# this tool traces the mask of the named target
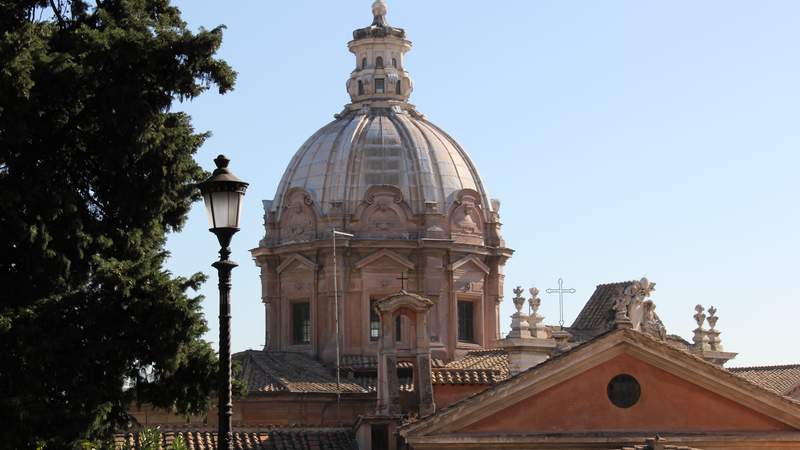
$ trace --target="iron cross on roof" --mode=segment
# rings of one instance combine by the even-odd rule
[[[401,281],[401,290],[404,291],[405,291],[405,281],[409,280],[409,279],[405,274],[405,272],[403,272],[399,278],[396,279]]]
[[[558,288],[549,288],[544,291],[548,294],[557,293],[559,294],[559,309],[560,313],[559,320],[559,324],[562,328],[564,324],[563,315],[563,294],[572,294],[577,291],[573,288],[567,289],[563,287],[564,283],[563,279],[559,277],[558,282]]]

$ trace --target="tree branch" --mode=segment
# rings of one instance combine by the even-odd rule
[[[54,0],[49,0],[49,2],[59,23],[62,28],[65,28],[66,24],[61,13],[61,11],[59,7],[57,7]]]

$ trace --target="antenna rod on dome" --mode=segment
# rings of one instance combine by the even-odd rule
[[[336,252],[336,235],[354,238],[353,234],[338,231],[334,228],[332,232],[333,262],[334,299],[335,325],[335,341],[336,363],[336,381],[337,403],[337,423],[340,419],[340,402],[341,398],[340,375],[340,338],[339,315],[338,288],[337,263]]]
[[[386,17],[388,10],[388,6],[384,0],[375,0],[372,6],[372,10],[374,19],[372,26],[380,26],[384,27],[388,26],[388,22]]]

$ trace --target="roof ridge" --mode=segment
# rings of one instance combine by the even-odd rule
[[[624,281],[606,283],[602,283],[595,286],[597,287],[615,286],[627,284],[631,284],[637,281],[638,280],[628,280]]]
[[[726,369],[732,371],[758,370],[763,370],[786,369],[791,369],[800,368],[800,363],[793,364],[774,365],[758,366],[750,366],[732,367]]]

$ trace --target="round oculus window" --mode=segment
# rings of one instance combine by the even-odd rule
[[[607,394],[610,401],[616,406],[620,408],[629,408],[635,405],[639,400],[641,393],[641,387],[637,380],[632,376],[628,374],[620,374],[611,379],[607,387]]]

